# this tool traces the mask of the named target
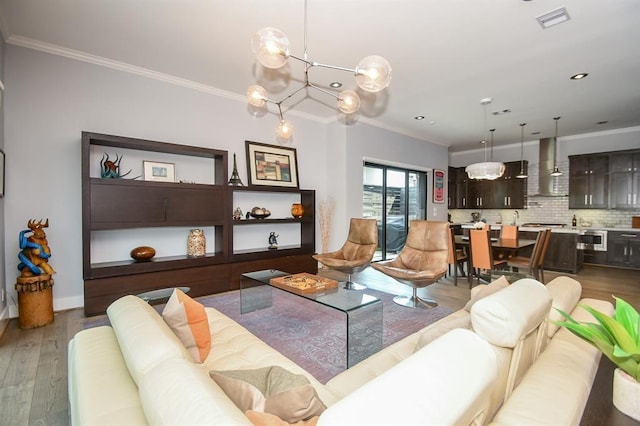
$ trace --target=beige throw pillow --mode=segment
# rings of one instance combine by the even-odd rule
[[[446,333],[454,329],[461,328],[471,330],[471,322],[470,315],[466,311],[464,315],[454,316],[449,316],[427,328],[421,335],[415,347],[414,352],[416,352],[436,339]]]
[[[280,366],[271,366],[257,369],[247,370],[210,371],[210,375],[213,379],[224,391],[231,400],[244,412],[251,410],[264,412],[272,414],[289,423],[294,423],[321,414],[326,408],[307,378],[302,375],[292,373]]]
[[[204,362],[210,352],[211,344],[211,335],[207,316],[203,305],[197,302],[178,289],[175,289],[163,310],[162,317],[186,348],[195,362],[200,363]]]
[[[464,307],[464,309],[470,312],[471,308],[477,301],[494,293],[509,286],[509,282],[504,276],[500,276],[499,278],[486,285],[481,286],[479,290],[474,295],[467,303]]]

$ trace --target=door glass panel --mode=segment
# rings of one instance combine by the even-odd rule
[[[394,258],[405,245],[408,225],[411,219],[426,219],[426,199],[427,177],[426,173],[407,170],[381,165],[366,163],[363,169],[363,216],[373,218],[378,221],[378,246],[373,260],[384,260]]]

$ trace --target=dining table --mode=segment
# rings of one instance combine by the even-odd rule
[[[536,240],[519,238],[515,239],[510,239],[497,237],[493,237],[491,240],[491,245],[494,252],[514,252],[521,249],[535,246]],[[523,278],[531,277],[530,275],[518,272],[502,271],[500,273],[507,278],[510,283],[518,279]],[[456,247],[469,247],[470,245],[469,236],[455,235],[454,238]],[[492,274],[488,274],[488,281],[491,281]],[[487,276],[479,275],[485,280],[487,280]],[[473,255],[469,249],[471,259]]]

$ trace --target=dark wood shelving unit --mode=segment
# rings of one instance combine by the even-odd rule
[[[86,132],[82,132],[82,210],[83,270],[85,315],[103,314],[110,303],[123,296],[166,287],[186,286],[191,288],[190,295],[197,297],[239,288],[240,274],[261,269],[281,269],[292,273],[303,272],[317,272],[317,263],[311,257],[315,250],[315,191],[275,187],[239,187],[227,185],[228,167],[228,151]],[[185,255],[157,257],[145,262],[126,260],[91,263],[91,238],[94,231],[125,230],[135,233],[137,229],[167,227],[214,227],[215,243],[204,257],[190,258]],[[91,146],[97,146],[196,157],[210,158],[215,171],[213,184],[160,182],[125,179],[103,179],[90,176]],[[260,193],[298,193],[305,212],[304,218],[274,218],[233,221],[232,216],[233,193],[246,191]],[[271,250],[266,247],[233,251],[233,226],[254,225],[276,225],[300,223],[300,244]]]

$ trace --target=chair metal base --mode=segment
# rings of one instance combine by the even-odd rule
[[[356,283],[351,281],[351,274],[347,274],[347,279],[345,283],[344,289],[351,290],[361,290],[368,289],[366,285]]]
[[[437,302],[431,299],[423,299],[419,297],[415,296],[394,296],[393,301],[397,304],[405,307],[414,308],[430,309],[438,306]]]

